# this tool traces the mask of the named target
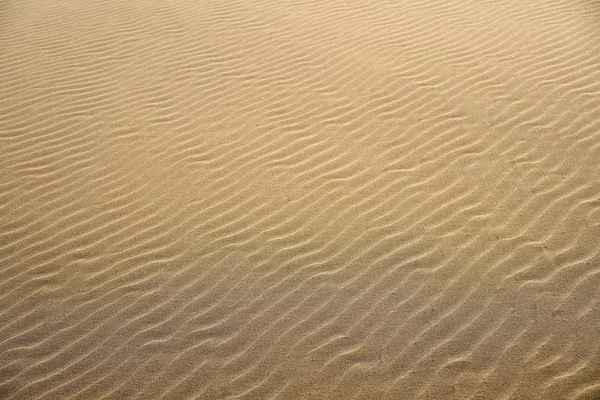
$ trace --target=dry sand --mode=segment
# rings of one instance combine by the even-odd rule
[[[0,399],[600,399],[600,2],[585,0],[217,1],[11,0],[0,2]]]

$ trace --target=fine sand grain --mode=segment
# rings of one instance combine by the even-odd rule
[[[600,399],[600,2],[589,0],[387,0],[304,1],[246,0],[10,0],[0,1],[0,399]]]

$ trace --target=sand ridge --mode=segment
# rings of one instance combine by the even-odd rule
[[[283,1],[43,1],[7,2],[0,7],[0,398],[12,399],[160,399],[591,399],[600,396],[600,233],[600,8],[592,1]]]

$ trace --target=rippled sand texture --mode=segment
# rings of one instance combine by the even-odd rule
[[[600,4],[586,0],[496,1],[454,0],[358,1],[80,1],[2,1],[0,13],[0,399],[598,399],[600,395]]]

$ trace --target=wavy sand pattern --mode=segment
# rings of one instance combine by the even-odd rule
[[[600,4],[587,0],[491,1],[457,0],[211,1],[30,0],[2,2],[0,13],[0,399],[599,399],[600,393]]]

